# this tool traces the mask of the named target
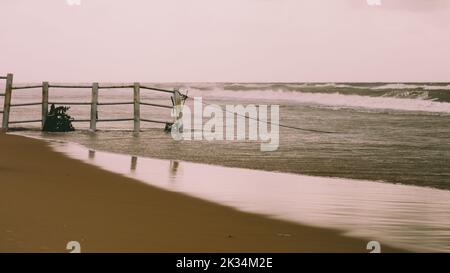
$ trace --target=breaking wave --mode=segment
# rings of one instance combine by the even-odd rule
[[[205,98],[209,97],[229,99],[281,101],[287,101],[291,103],[298,103],[336,107],[353,108],[378,109],[386,109],[406,111],[415,111],[437,113],[450,113],[450,85],[428,86],[423,86],[404,84],[385,84],[368,87],[364,87],[344,84],[318,84],[314,85],[308,84],[232,84],[228,85],[224,84],[220,86],[196,88],[192,86],[190,96],[201,96]]]

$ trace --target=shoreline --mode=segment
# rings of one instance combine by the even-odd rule
[[[264,153],[259,151],[259,143],[250,141],[227,143],[229,142],[175,142],[161,130],[152,128],[142,132],[139,138],[130,138],[130,131],[113,129],[99,130],[99,135],[93,136],[88,130],[80,129],[68,135],[44,134],[39,130],[14,131],[16,134],[34,138],[77,143],[91,149],[119,154],[130,155],[168,160],[175,160],[208,165],[302,175],[317,177],[336,178],[387,183],[450,191],[450,185],[445,180],[445,169],[438,164],[432,164],[438,155],[435,151],[429,151],[432,156],[427,164],[418,164],[425,160],[410,162],[410,166],[417,166],[417,170],[408,172],[408,168],[404,169],[404,163],[399,162],[400,154],[381,154],[384,148],[374,148],[374,160],[355,160],[356,156],[351,157],[347,154],[335,155],[327,155],[328,148],[317,149],[323,144],[316,145],[316,138],[310,138],[306,135],[302,142],[286,143],[277,151],[268,156]],[[354,149],[359,156],[364,156],[364,147],[342,145],[341,150]],[[378,160],[383,158],[387,161],[394,161],[391,165],[384,163],[380,165]],[[328,141],[344,141],[336,139]],[[302,150],[302,153],[292,152]],[[282,134],[282,136],[289,136],[289,134]],[[445,153],[444,149],[441,153]]]
[[[65,249],[67,242],[75,240],[81,242],[82,252],[366,252],[366,241],[342,235],[337,231],[305,226],[285,221],[270,219],[260,215],[241,212],[228,207],[180,194],[160,189],[123,176],[105,171],[93,166],[67,157],[53,150],[43,141],[15,135],[0,134],[0,143],[10,151],[0,155],[1,180],[0,187],[0,216],[3,220],[1,224],[0,252],[69,252]],[[396,252],[401,250],[383,245],[383,252]],[[287,233],[291,236],[279,236]]]

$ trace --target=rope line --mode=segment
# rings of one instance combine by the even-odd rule
[[[337,134],[338,132],[320,130],[304,128],[289,125],[285,125],[283,124],[270,122],[265,120],[261,120],[260,118],[254,118],[234,112],[228,111],[225,108],[225,112],[231,113],[244,118],[254,120],[259,122],[263,122],[269,125],[274,125],[285,128],[302,131],[320,133],[333,134]],[[188,99],[192,99],[194,98],[182,94],[182,95],[185,100]],[[203,101],[202,102],[203,105],[210,105]]]

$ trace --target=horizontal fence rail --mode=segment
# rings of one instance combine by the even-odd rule
[[[172,109],[174,107],[172,106],[165,105],[150,103],[140,102],[140,105],[151,106],[164,108],[168,108]]]
[[[10,124],[18,124],[27,123],[31,123],[42,122],[42,120],[38,119],[40,120],[30,120],[14,121],[9,121]]]
[[[116,122],[129,121],[133,121],[136,119],[132,118],[119,118],[115,119],[98,119],[97,122]]]
[[[91,102],[48,102],[48,104],[63,105],[91,105]]]
[[[112,86],[99,86],[99,89],[121,89],[134,88],[134,86],[132,85],[114,85]]]
[[[92,87],[93,86],[77,85],[49,85],[50,88],[60,88],[77,89],[91,89]]]
[[[169,93],[171,93],[172,94],[176,92],[173,90],[169,90],[158,88],[149,87],[145,86],[140,86],[141,89],[143,89],[162,92]]]
[[[12,90],[17,90],[30,89],[41,88],[44,86],[40,85],[32,85],[30,86],[18,86],[12,87]]]
[[[98,103],[99,106],[117,105],[131,105],[135,103],[133,102],[106,102],[104,103]]]
[[[153,123],[157,123],[166,124],[168,123],[166,121],[162,121],[147,119],[141,119],[141,121]]]
[[[86,122],[90,123],[90,130],[96,131],[96,122],[111,122],[134,121],[134,132],[140,132],[140,121],[145,122],[166,124],[171,122],[142,118],[141,119],[140,110],[141,105],[161,108],[172,109],[173,106],[141,101],[140,90],[147,90],[172,94],[174,97],[177,93],[176,89],[171,90],[143,85],[139,83],[129,84],[104,84],[94,83],[90,85],[76,84],[52,84],[44,81],[41,85],[31,85],[13,86],[13,73],[6,76],[0,76],[0,79],[6,80],[6,85],[5,92],[0,94],[0,96],[5,97],[4,102],[4,107],[0,112],[3,116],[2,129],[8,130],[8,124],[16,124],[41,122],[43,129],[48,112],[48,105],[67,105],[90,106],[91,110],[89,119],[75,119],[71,122]],[[66,89],[91,89],[91,102],[49,101],[49,91],[51,88]],[[102,106],[114,106],[117,105],[133,105],[133,118],[109,118],[99,119],[97,107]],[[9,121],[10,109],[12,107],[39,106],[38,105],[42,106],[42,118],[33,120]],[[133,101],[103,102],[98,102],[99,91],[110,89],[133,89]],[[42,102],[15,103],[11,103],[12,91],[15,90],[38,89],[42,89]]]
[[[42,105],[42,102],[31,102],[33,103],[28,103],[14,104],[10,104],[10,107],[16,107],[29,106]]]

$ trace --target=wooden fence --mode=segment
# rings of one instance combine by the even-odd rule
[[[0,80],[6,80],[5,89],[4,93],[0,93],[4,98],[4,106],[0,113],[3,114],[2,125],[2,130],[7,131],[10,124],[19,124],[41,122],[43,128],[48,111],[49,104],[62,105],[90,105],[91,109],[90,114],[90,119],[76,119],[72,122],[90,122],[90,130],[96,131],[97,122],[107,122],[130,121],[134,121],[134,132],[138,133],[140,130],[140,123],[145,122],[166,124],[170,122],[150,119],[145,118],[141,118],[140,111],[141,105],[155,107],[172,109],[174,105],[164,105],[146,102],[142,102],[140,94],[141,90],[169,93],[174,97],[171,101],[179,101],[175,98],[181,95],[177,90],[169,90],[147,86],[136,83],[129,85],[100,85],[98,82],[91,85],[64,85],[52,84],[48,82],[44,82],[40,85],[18,86],[13,86],[13,73],[6,76],[0,76]],[[92,93],[90,102],[78,102],[62,101],[64,102],[49,101],[49,93],[52,88],[75,89],[91,89]],[[98,119],[97,110],[98,106],[109,106],[111,105],[133,105],[134,109],[134,114],[132,118],[102,119]],[[16,121],[9,121],[11,107],[35,106],[36,105],[42,105],[42,114],[40,119]],[[115,102],[99,102],[98,97],[99,91],[103,89],[133,89],[133,101]],[[42,89],[42,100],[38,102],[13,104],[11,102],[12,96],[14,90],[22,90],[25,89]]]

